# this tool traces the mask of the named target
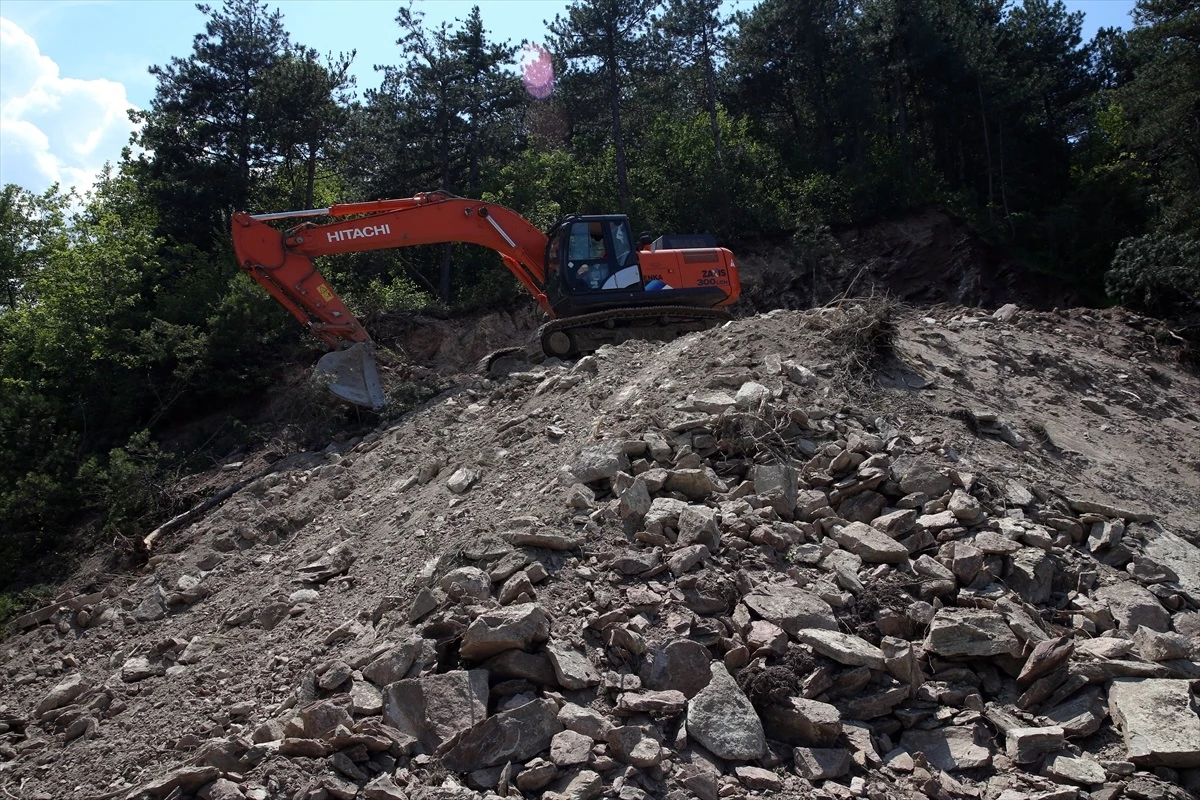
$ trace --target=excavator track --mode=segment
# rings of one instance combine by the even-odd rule
[[[523,360],[526,364],[539,363],[548,358],[575,359],[596,351],[605,344],[616,344],[634,339],[657,341],[671,341],[687,333],[710,329],[732,319],[732,315],[723,309],[712,309],[683,306],[662,306],[650,308],[612,310],[556,320],[544,324],[525,347],[509,347],[492,352],[479,361],[477,371],[490,377],[499,377],[518,368],[517,364]]]
[[[660,306],[650,308],[618,309],[554,320],[541,327],[535,340],[545,358],[551,357],[574,359],[595,351],[606,344],[615,344],[634,339],[657,341],[671,341],[685,334],[709,329],[732,319],[732,315],[723,309],[689,307],[685,306]]]

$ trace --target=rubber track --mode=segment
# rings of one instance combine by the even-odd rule
[[[545,324],[538,331],[537,342],[541,343],[543,354],[547,357],[555,356],[545,348],[546,337],[555,332],[588,329],[596,329],[601,335],[614,329],[643,328],[652,331],[679,325],[701,323],[710,328],[732,319],[732,315],[724,309],[681,306],[660,306],[647,308],[617,309],[555,320]],[[561,357],[574,358],[587,353],[574,351]],[[669,319],[665,325],[660,321],[664,316]]]
[[[496,361],[503,357],[517,355],[523,352],[530,361],[536,363],[546,358],[556,356],[546,350],[544,344],[546,337],[557,331],[567,331],[594,328],[604,332],[616,329],[640,328],[657,332],[675,325],[702,323],[708,328],[733,319],[732,315],[723,309],[701,308],[685,306],[661,306],[652,308],[620,309],[554,320],[543,325],[527,346],[503,348],[490,353],[479,361],[476,368],[479,373],[488,374]],[[575,350],[563,357],[573,359],[588,353]],[[664,315],[668,317],[667,326],[662,325],[661,319]],[[614,322],[613,328],[609,328],[606,324],[610,319]]]

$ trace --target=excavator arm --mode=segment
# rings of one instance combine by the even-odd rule
[[[409,198],[334,205],[329,208],[255,215],[237,211],[232,218],[232,237],[238,264],[317,337],[332,347],[351,346],[323,357],[316,370],[331,377],[330,390],[336,395],[353,403],[379,408],[385,401],[372,355],[373,343],[368,333],[314,265],[313,257],[426,244],[465,242],[492,248],[543,309],[554,315],[546,294],[546,276],[543,261],[548,239],[545,235],[517,213],[499,205],[432,192]],[[325,225],[307,222],[283,231],[267,223],[275,220],[314,216],[346,217]]]

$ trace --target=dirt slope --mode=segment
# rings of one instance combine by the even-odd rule
[[[1002,314],[946,306],[886,311],[851,303],[836,309],[762,314],[665,345],[632,341],[574,364],[550,364],[494,382],[474,378],[366,437],[284,460],[200,521],[161,540],[142,574],[116,576],[96,594],[62,601],[0,646],[0,786],[17,798],[185,797],[231,798],[568,797],[1119,797],[1185,797],[1197,785],[1192,684],[1200,677],[1200,382],[1160,350],[1148,322],[1122,311]],[[1148,702],[1176,721],[1159,740],[1126,744]]]

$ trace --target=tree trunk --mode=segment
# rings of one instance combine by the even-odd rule
[[[608,79],[613,124],[615,156],[620,208],[627,216],[630,212],[629,193],[624,146],[620,118],[618,61],[615,50],[615,30],[609,29],[607,39],[607,56],[605,60]]]
[[[714,144],[714,148],[717,170],[718,194],[721,199],[721,222],[724,232],[732,231],[732,207],[730,197],[728,176],[726,171],[717,110],[715,72],[710,44],[708,28],[706,24],[702,30],[702,43],[705,72],[706,98]]]
[[[979,95],[983,137],[985,148],[987,171],[987,204],[989,224],[994,224],[993,211],[994,207],[993,184],[993,170],[986,114],[981,83],[977,83]]]
[[[313,208],[315,203],[315,175],[318,149],[318,145],[314,143],[310,143],[308,156],[306,166],[306,175],[305,198],[304,208],[309,209]]]

